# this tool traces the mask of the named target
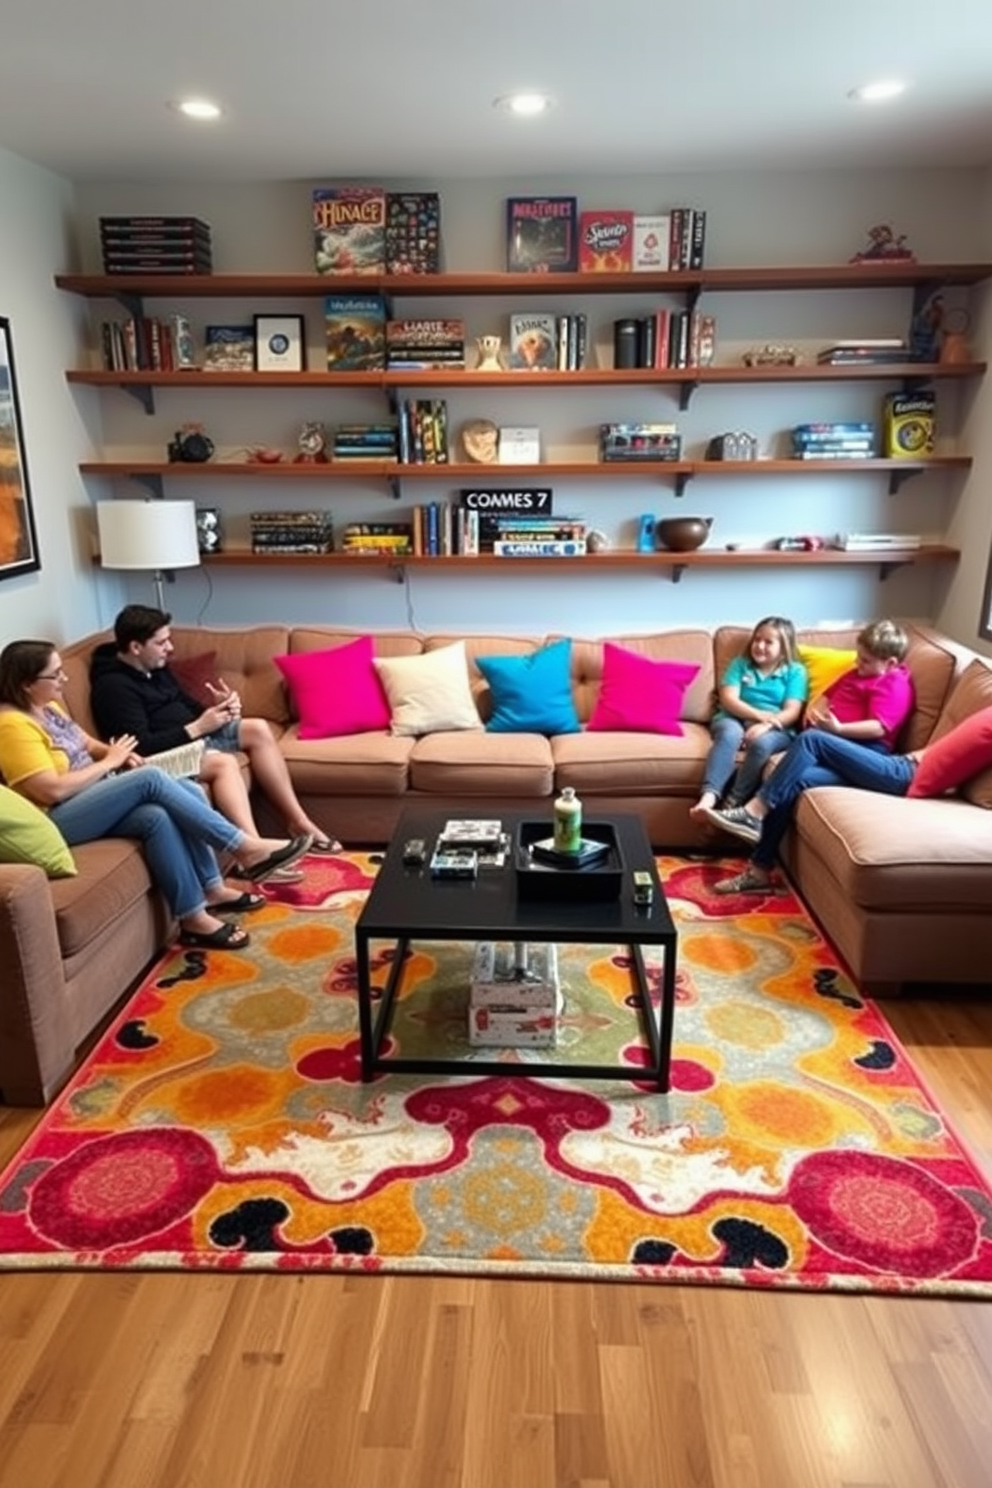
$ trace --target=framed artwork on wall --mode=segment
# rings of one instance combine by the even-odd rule
[[[300,315],[267,315],[257,314],[254,318],[255,342],[255,371],[296,372],[305,370],[304,316]]]
[[[24,446],[9,320],[0,316],[0,580],[38,570],[40,563]]]

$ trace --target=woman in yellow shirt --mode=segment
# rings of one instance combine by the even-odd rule
[[[303,855],[311,844],[309,833],[287,841],[259,837],[242,831],[213,809],[195,782],[174,780],[159,769],[144,765],[135,753],[136,739],[128,734],[107,743],[90,737],[70,718],[62,698],[65,675],[57,649],[48,641],[20,640],[8,644],[0,654],[0,770],[8,785],[47,812],[70,845],[112,836],[133,837],[141,840],[152,876],[179,922],[181,944],[239,951],[249,943],[248,933],[236,923],[218,918],[222,913],[251,911],[264,905],[265,897],[226,886],[215,854],[229,851],[250,881],[257,882]]]

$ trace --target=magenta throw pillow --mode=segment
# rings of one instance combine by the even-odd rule
[[[992,765],[992,706],[981,710],[968,717],[935,742],[926,746],[922,759],[907,792],[909,797],[930,797],[945,794]]]
[[[275,656],[275,661],[285,679],[299,723],[299,739],[329,738],[390,728],[391,711],[373,663],[373,639],[369,635],[327,650]]]
[[[700,671],[697,664],[651,659],[610,642],[603,642],[603,674],[598,699],[586,728],[591,731],[615,731],[648,732],[676,736],[683,734],[680,718],[685,693]]]

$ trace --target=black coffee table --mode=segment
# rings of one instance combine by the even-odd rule
[[[483,867],[474,881],[432,879],[428,865],[410,868],[402,862],[403,844],[412,837],[425,839],[429,853],[446,820],[457,812],[405,810],[355,928],[362,1078],[366,1083],[378,1072],[466,1073],[637,1080],[654,1079],[661,1091],[668,1091],[674,1016],[677,937],[641,818],[633,815],[610,816],[626,864],[620,897],[602,902],[578,902],[570,897],[525,903],[519,899],[511,851],[503,868]],[[640,1017],[651,1060],[645,1066],[540,1062],[512,1063],[484,1058],[440,1059],[381,1054],[411,941],[538,941],[565,944],[624,944],[630,947]],[[375,1017],[370,965],[371,942],[395,941],[395,954]],[[661,993],[657,1009],[652,1002],[642,946],[662,947]],[[633,903],[631,874],[636,869],[650,872],[654,888],[653,904],[644,908]],[[539,814],[500,812],[504,830],[515,835],[520,823]]]

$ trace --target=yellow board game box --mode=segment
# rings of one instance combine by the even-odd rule
[[[883,423],[883,455],[888,458],[918,459],[932,455],[935,449],[935,435],[936,413],[935,395],[930,389],[912,392],[889,393],[885,399]]]

